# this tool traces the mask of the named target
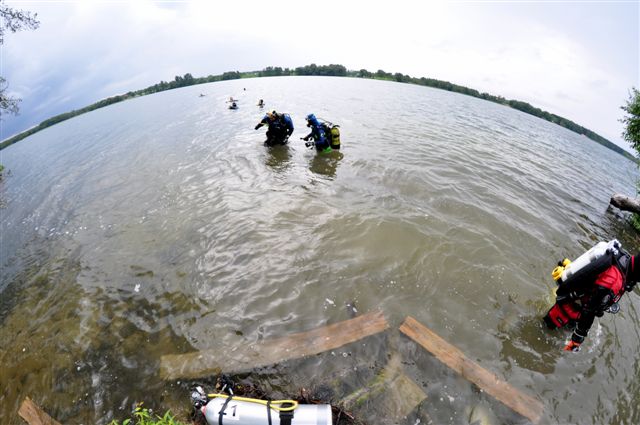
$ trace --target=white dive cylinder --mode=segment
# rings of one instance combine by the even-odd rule
[[[587,265],[603,256],[609,249],[616,254],[621,245],[615,238],[614,240],[607,242],[600,242],[580,256],[564,268],[561,277],[561,281],[564,282]]]
[[[221,424],[226,425],[268,425],[268,414],[266,405],[259,403],[232,399],[227,405],[222,416],[222,421],[220,422],[220,412],[227,399],[221,397],[217,397],[210,400],[201,410],[205,417],[208,425],[217,425]],[[332,415],[331,406],[327,404],[299,404],[293,411],[293,417],[291,421],[291,425],[332,425]],[[280,412],[271,406],[271,425],[280,425]]]

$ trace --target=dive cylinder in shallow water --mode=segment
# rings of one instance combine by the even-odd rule
[[[339,126],[334,124],[331,128],[328,136],[329,136],[331,148],[335,150],[340,149],[341,145],[340,138],[340,133]]]
[[[567,281],[579,271],[583,269],[590,264],[596,261],[609,252],[615,254],[617,254],[622,245],[615,239],[609,242],[600,242],[580,256],[572,262],[567,259],[563,260],[561,264],[552,271],[553,278],[560,284]]]
[[[200,409],[205,417],[208,425],[296,425],[332,425],[332,417],[331,406],[327,404],[297,404],[294,409],[287,410],[281,405],[274,404],[268,407],[263,400],[255,400],[244,398],[215,397]],[[271,418],[269,422],[269,411]]]
[[[339,150],[341,146],[340,137],[340,132],[339,125],[335,125],[331,123],[327,122],[322,122],[322,126],[325,133],[325,136],[329,142],[330,146],[333,150]]]

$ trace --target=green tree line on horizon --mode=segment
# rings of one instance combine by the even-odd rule
[[[567,119],[537,108],[526,102],[506,99],[502,97],[480,92],[474,89],[446,81],[423,77],[417,78],[401,73],[389,73],[379,69],[374,73],[364,69],[356,70],[348,70],[345,66],[337,64],[323,65],[311,64],[295,68],[267,67],[262,70],[246,72],[230,71],[217,75],[212,75],[197,78],[188,73],[183,76],[175,76],[174,80],[168,82],[163,81],[143,89],[107,98],[82,108],[54,116],[42,122],[38,125],[7,139],[0,144],[0,150],[50,126],[87,112],[129,99],[136,97],[188,86],[213,82],[245,78],[288,76],[334,76],[375,79],[408,83],[440,89],[458,93],[505,105],[556,124],[582,135],[632,160],[637,161],[635,157],[620,147],[594,132]]]

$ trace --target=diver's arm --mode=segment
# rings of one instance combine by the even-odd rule
[[[595,287],[591,296],[584,306],[577,324],[572,336],[572,341],[578,343],[582,343],[588,334],[596,316],[601,317],[606,309],[610,306],[613,301],[613,295],[610,289],[595,284]]]
[[[254,129],[257,130],[264,125],[268,123],[268,118],[266,115],[255,127]]]
[[[594,321],[595,316],[595,312],[590,310],[583,310],[579,320],[573,332],[571,339],[574,343],[581,344],[584,340],[588,334],[589,330],[592,325]]]

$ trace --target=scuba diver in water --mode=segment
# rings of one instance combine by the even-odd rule
[[[314,114],[309,114],[306,118],[308,127],[311,127],[311,133],[302,139],[306,141],[313,137],[316,149],[320,151],[327,150],[326,145],[328,144],[331,150],[339,150],[341,146],[339,125],[335,125],[332,123],[322,120],[317,119]],[[323,136],[327,143],[321,142]],[[307,144],[307,146],[311,146],[311,144]]]
[[[261,108],[265,106],[265,104],[263,100],[264,99],[260,99],[258,102],[257,106],[259,106]]]
[[[277,113],[275,110],[267,113],[259,123],[255,126],[255,130],[257,130],[264,125],[268,125],[268,129],[266,133],[267,139],[264,144],[268,146],[281,145],[285,145],[288,141],[288,139],[294,131],[294,126],[289,114],[283,113]]]
[[[311,131],[308,135],[300,139],[305,141],[309,141],[313,137],[313,142],[308,143],[304,144],[308,147],[314,146],[318,152],[329,152],[332,150],[329,142],[326,135],[325,130],[322,124],[317,119],[314,114],[309,114],[306,118],[307,123],[307,127],[310,127]]]
[[[238,107],[236,103],[237,102],[232,102],[232,103],[229,107],[229,109],[238,109]]]
[[[609,242],[600,242],[573,262],[567,259],[562,260],[557,267],[553,270],[552,275],[559,285],[556,292],[556,302],[543,319],[545,324],[551,329],[566,327],[574,327],[571,339],[566,345],[564,349],[568,351],[578,351],[594,321],[595,317],[602,317],[605,312],[616,314],[619,310],[618,302],[623,293],[632,291],[640,277],[640,254],[632,256],[622,248],[617,240]]]

